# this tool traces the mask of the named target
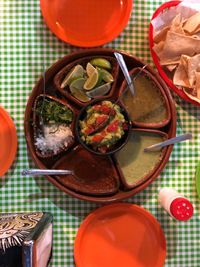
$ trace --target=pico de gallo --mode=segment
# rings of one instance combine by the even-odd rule
[[[81,138],[87,145],[91,146],[93,150],[103,153],[105,153],[112,149],[112,148],[124,135],[126,130],[128,130],[128,126],[123,114],[122,114],[120,106],[109,101],[103,101],[87,108],[86,113],[86,117],[82,120],[79,121]]]

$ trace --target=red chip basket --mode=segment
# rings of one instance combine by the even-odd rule
[[[153,50],[153,27],[152,23],[150,23],[149,32],[149,42],[151,54],[155,65],[160,75],[169,87],[178,95],[183,99],[195,105],[200,106],[200,103],[190,98],[185,94],[183,90],[181,90],[174,85],[171,79],[167,76],[165,72],[162,68],[159,62],[159,59],[156,54]],[[156,9],[151,19],[152,20],[158,16],[161,13],[172,7],[176,6],[182,2],[180,1],[171,1],[163,3],[160,7]]]

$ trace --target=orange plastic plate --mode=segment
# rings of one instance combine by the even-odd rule
[[[15,157],[17,149],[17,138],[16,129],[14,124],[8,113],[1,107],[0,108],[0,157],[0,177],[3,176],[10,167]]]
[[[40,3],[42,14],[46,23],[50,29],[57,37],[66,42],[76,46],[85,47],[91,47],[103,45],[118,36],[121,31],[123,30],[128,22],[132,8],[132,0],[61,0],[40,0]]]
[[[98,209],[88,215],[79,228],[75,241],[74,250],[74,254],[75,262],[77,267],[86,267],[90,266],[95,267],[112,267],[110,266],[120,267],[124,266],[129,267],[163,267],[166,255],[166,246],[165,237],[158,221],[146,210],[136,205],[125,203],[121,203],[117,204],[112,204]]]

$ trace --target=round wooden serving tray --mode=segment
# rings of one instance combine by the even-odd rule
[[[107,156],[109,161],[113,169],[113,173],[116,178],[116,182],[112,182],[118,187],[110,193],[101,194],[91,193],[88,191],[81,192],[80,186],[68,186],[70,182],[75,182],[69,177],[69,182],[63,182],[63,177],[46,176],[45,178],[47,179],[58,188],[67,194],[80,199],[85,200],[102,203],[107,203],[122,200],[131,197],[145,188],[156,179],[167,163],[173,146],[169,146],[162,151],[162,157],[154,171],[147,175],[146,179],[142,179],[141,183],[137,183],[135,187],[131,188],[127,187],[116,165],[115,155]],[[59,165],[59,162],[64,162],[63,157],[67,157],[68,153],[76,152],[76,147],[84,149],[78,141],[74,130],[75,141],[72,147],[56,156],[47,158],[39,157],[36,151],[34,143],[33,118],[34,116],[33,108],[35,100],[40,94],[43,94],[43,78],[41,77],[33,89],[28,100],[25,115],[24,125],[27,144],[30,154],[37,167],[42,169],[53,168]],[[84,105],[80,105],[70,97],[68,97],[60,92],[55,85],[54,77],[69,64],[80,59],[80,63],[84,57],[110,57],[115,58],[113,53],[117,50],[109,49],[104,49],[98,48],[79,51],[68,55],[58,61],[47,70],[45,74],[46,90],[46,94],[55,97],[73,108],[75,119]],[[148,131],[156,130],[161,132],[169,138],[174,137],[176,133],[176,111],[173,99],[167,86],[160,77],[151,67],[147,66],[146,69],[159,84],[158,88],[162,88],[162,93],[167,104],[168,110],[170,117],[169,121],[158,127],[150,127]],[[112,95],[107,98],[109,100],[115,101],[124,85],[124,78],[121,70],[116,76]],[[137,58],[120,51],[123,56],[130,72],[133,68],[143,67],[145,64]],[[132,122],[132,128],[137,130],[143,128]],[[93,155],[87,155],[88,159]],[[84,151],[80,153],[87,154]],[[83,186],[87,186],[86,182]],[[89,103],[85,103],[86,106]],[[102,183],[97,183],[97,185]]]

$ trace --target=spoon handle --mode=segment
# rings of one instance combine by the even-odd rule
[[[134,96],[135,92],[133,84],[130,76],[125,62],[123,57],[120,53],[114,52],[114,54],[117,60],[122,71],[127,82],[129,88],[133,96]]]
[[[73,176],[74,172],[70,170],[58,170],[54,169],[56,170],[50,169],[51,170],[45,169],[27,169],[22,171],[22,175],[26,175],[24,176],[31,175],[35,176],[42,175],[68,175],[72,174]]]
[[[192,134],[190,133],[185,133],[187,134],[180,135],[176,137],[172,138],[169,139],[160,143],[155,144],[148,147],[144,149],[145,152],[154,151],[159,151],[162,147],[173,144],[187,140],[192,138]]]

